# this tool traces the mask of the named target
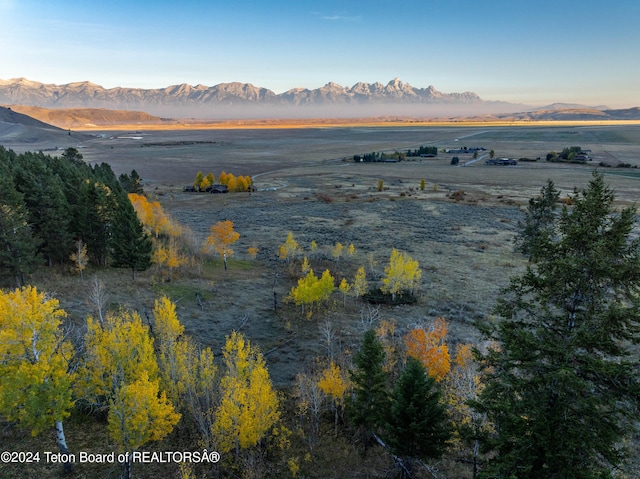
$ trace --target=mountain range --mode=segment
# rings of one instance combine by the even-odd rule
[[[295,88],[280,94],[248,83],[223,83],[212,86],[180,84],[158,89],[125,88],[121,87],[107,89],[101,86],[87,81],[61,85],[40,83],[23,78],[0,80],[0,104],[35,106],[46,108],[101,108],[121,110],[140,110],[154,115],[178,117],[211,117],[263,116],[267,112],[305,116],[315,113],[346,113],[351,112],[351,116],[364,116],[374,114],[397,114],[418,113],[434,106],[447,107],[452,110],[468,107],[476,109],[489,106],[505,108],[506,103],[486,102],[473,92],[455,93],[444,93],[431,86],[424,88],[417,88],[396,78],[385,85],[381,83],[357,83],[350,88],[331,82],[317,89]],[[509,111],[517,111],[513,106]]]

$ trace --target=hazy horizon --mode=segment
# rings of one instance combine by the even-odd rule
[[[415,87],[433,86],[444,93],[474,92],[486,101],[500,101],[538,106],[560,102],[623,108],[640,105],[640,65],[636,59],[640,36],[636,23],[640,15],[640,2],[620,1],[607,4],[594,0],[533,0],[524,4],[502,1],[443,0],[394,2],[382,0],[288,2],[281,0],[257,5],[252,2],[151,1],[95,3],[76,0],[0,0],[0,58],[3,80],[22,77],[42,83],[65,84],[88,80],[106,88],[123,87],[155,89],[183,83],[210,85],[233,82],[249,83],[280,93],[299,87],[316,89],[331,81],[349,87],[360,81],[385,84],[396,77]]]

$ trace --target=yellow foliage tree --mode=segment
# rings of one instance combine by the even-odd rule
[[[284,244],[279,245],[279,258],[288,262],[289,262],[297,257],[300,252],[300,248],[298,242],[294,238],[292,232],[288,232],[287,237]]]
[[[427,370],[428,374],[438,381],[442,381],[451,369],[449,349],[445,342],[445,338],[448,330],[448,324],[444,318],[437,318],[429,328],[421,327],[416,327],[409,331],[404,337],[404,339],[407,355],[419,360]]]
[[[196,189],[200,189],[201,184],[204,178],[204,176],[202,172],[200,171],[198,171],[194,180],[194,182],[193,184]]]
[[[293,287],[290,293],[290,298],[294,301],[296,305],[301,305],[303,315],[305,310],[305,305],[312,305],[321,301],[328,299],[335,289],[335,281],[329,270],[324,271],[320,279],[318,279],[312,269],[310,269],[305,277],[299,279],[296,287]]]
[[[209,178],[208,177],[204,177],[200,184],[200,188],[205,191],[211,186],[211,183]]]
[[[155,301],[153,313],[154,319],[154,331],[156,338],[156,346],[158,353],[158,360],[163,389],[167,391],[169,397],[176,404],[180,402],[188,387],[188,382],[192,380],[191,375],[194,360],[195,350],[194,345],[188,339],[181,339],[185,329],[177,317],[175,304],[165,296]]]
[[[77,373],[76,390],[77,397],[94,407],[105,409],[109,406],[109,402],[115,395],[121,386],[134,382],[140,375],[142,371],[146,371],[150,380],[156,380],[158,376],[158,366],[152,340],[147,327],[136,312],[121,311],[106,317],[102,326],[90,317],[87,320],[87,331],[85,335],[85,353]]]
[[[74,349],[61,330],[61,323],[67,312],[59,308],[59,302],[30,286],[8,292],[0,292],[0,415],[10,421],[16,421],[36,435],[54,425],[58,447],[62,453],[68,453],[63,427],[63,420],[68,417],[73,406],[72,385],[75,375],[70,371],[69,364],[74,354]]]
[[[392,300],[395,301],[396,295],[400,292],[407,291],[413,294],[413,291],[421,278],[421,272],[418,262],[394,248],[393,247],[388,266],[385,269],[385,276],[382,281],[381,291],[392,295]]]
[[[210,227],[210,234],[206,240],[206,245],[215,251],[223,258],[225,271],[227,268],[226,257],[233,255],[233,251],[230,246],[239,239],[240,234],[234,230],[234,223],[228,219],[224,221],[220,221]]]
[[[251,347],[250,342],[240,333],[234,331],[226,340],[223,354],[226,371],[221,380],[221,401],[216,411],[213,429],[220,452],[226,453],[233,449],[238,456],[240,449],[252,448],[273,428],[280,419],[279,398],[273,387],[262,355]]]
[[[350,382],[345,373],[341,368],[332,361],[327,369],[324,369],[318,382],[318,386],[322,392],[332,399],[332,404],[334,412],[334,425],[336,434],[339,416],[344,407],[344,403],[346,394],[350,387]]]
[[[357,271],[352,284],[352,291],[357,301],[360,297],[367,293],[369,289],[368,283],[366,279],[366,273],[364,267],[360,267]]]
[[[351,289],[351,285],[349,283],[346,279],[347,278],[342,278],[341,283],[340,281],[339,288],[340,292],[342,292],[343,296],[343,307],[346,303],[346,298],[349,293]]]
[[[176,228],[175,224],[165,212],[158,201],[149,202],[146,196],[134,193],[129,193],[128,197],[132,204],[140,221],[150,234],[157,238],[161,235],[165,234],[171,236],[175,236],[179,234],[179,229]]]
[[[182,253],[175,238],[172,238],[167,241],[161,241],[159,240],[155,242],[155,248],[152,257],[152,261],[158,265],[161,274],[163,274],[163,268],[167,267],[167,276],[170,281],[173,277],[174,270],[189,263],[189,257]]]
[[[126,450],[135,450],[148,442],[161,440],[171,432],[180,419],[181,415],[175,411],[174,406],[167,398],[165,392],[160,393],[158,381],[149,380],[148,372],[143,370],[138,379],[119,388],[111,402],[108,415],[108,431],[112,439]]]

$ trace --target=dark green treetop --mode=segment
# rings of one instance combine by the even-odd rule
[[[486,339],[497,341],[498,346],[483,356],[486,386],[476,407],[487,414],[496,431],[486,441],[487,449],[494,453],[483,473],[483,477],[542,479],[546,478],[583,479],[606,477],[623,459],[622,439],[631,432],[637,415],[640,392],[637,357],[632,358],[629,346],[637,342],[640,317],[640,244],[631,236],[637,219],[635,207],[614,211],[614,193],[605,185],[602,175],[595,173],[587,188],[571,197],[571,206],[565,205],[559,214],[553,213],[555,190],[551,182],[543,189],[541,198],[531,202],[519,247],[531,258],[525,273],[512,279],[499,301],[495,311],[500,318],[495,324],[483,325]]]

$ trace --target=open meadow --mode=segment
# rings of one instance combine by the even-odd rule
[[[176,220],[192,229],[196,244],[202,244],[214,222],[230,219],[241,237],[233,247],[236,261],[225,274],[219,262],[200,275],[183,270],[170,284],[156,285],[178,301],[179,315],[190,333],[206,344],[219,347],[225,335],[242,324],[244,332],[267,352],[294,334],[300,339],[288,342],[268,357],[274,364],[270,371],[279,386],[287,385],[299,369],[316,354],[322,340],[318,325],[329,320],[350,347],[357,343],[362,305],[336,299],[337,304],[309,320],[300,318],[299,309],[284,302],[299,273],[278,259],[278,249],[290,230],[307,253],[313,240],[319,245],[310,263],[316,272],[329,268],[337,281],[352,278],[358,266],[367,266],[370,279],[380,278],[393,247],[417,259],[423,271],[418,303],[414,305],[382,309],[381,317],[396,320],[401,326],[441,316],[450,320],[450,339],[467,341],[477,337],[471,321],[489,315],[499,291],[524,263],[512,249],[524,207],[550,178],[565,196],[586,185],[598,163],[640,165],[640,126],[473,126],[416,127],[406,126],[179,130],[161,131],[112,131],[99,134],[80,150],[86,162],[108,162],[118,175],[135,169],[142,179],[145,191],[156,199]],[[183,192],[183,187],[192,183],[198,171],[252,176],[257,192],[216,195]],[[449,164],[453,154],[439,153],[436,158],[412,158],[396,163],[353,163],[353,156],[370,152],[402,152],[425,144],[443,149],[482,148],[475,163],[471,154],[459,154],[461,167]],[[640,185],[640,172],[634,168],[601,168],[622,204],[636,202]],[[576,145],[591,150],[592,161],[585,164],[550,163],[544,160],[547,153]],[[490,149],[498,157],[542,159],[535,162],[520,161],[516,167],[485,165]],[[338,242],[355,245],[357,254],[334,262],[330,249]],[[133,308],[151,310],[153,297],[136,289]],[[247,247],[258,247],[257,262],[248,262]],[[273,309],[273,290],[277,293],[279,311]],[[204,299],[204,310],[196,302],[195,291]],[[154,282],[152,270],[140,276]],[[425,190],[420,190],[420,179],[425,179]],[[378,180],[383,180],[383,191],[378,191]]]
[[[297,373],[312,370],[318,358],[337,350],[347,358],[357,349],[368,321],[396,320],[396,336],[401,337],[411,325],[444,317],[449,323],[448,345],[481,340],[473,322],[488,318],[502,289],[527,263],[514,249],[514,240],[529,199],[551,178],[564,197],[587,185],[596,167],[605,174],[605,181],[614,188],[620,206],[636,203],[640,186],[640,125],[579,125],[552,126],[338,126],[334,127],[91,131],[91,138],[76,146],[87,163],[109,162],[117,176],[135,169],[149,198],[159,201],[166,213],[191,230],[194,247],[202,246],[214,222],[231,220],[240,236],[226,272],[218,259],[196,267],[182,267],[169,282],[160,277],[155,267],[138,274],[134,282],[127,270],[93,270],[85,272],[85,279],[95,273],[105,282],[111,308],[127,307],[150,315],[155,299],[165,293],[176,303],[178,317],[194,340],[219,352],[229,332],[240,329],[264,354],[271,377],[279,390],[290,392]],[[357,269],[364,265],[371,287],[383,276],[392,248],[408,253],[423,269],[416,304],[376,307],[336,291],[330,301],[308,317],[286,298],[301,275],[300,260],[289,264],[278,258],[278,249],[291,231],[317,274],[328,268],[338,284],[342,278],[352,281]],[[39,289],[52,292],[79,325],[93,311],[89,301],[90,281],[66,274],[34,275]],[[256,190],[249,193],[207,194],[182,191],[184,186],[192,184],[198,171],[252,176]],[[401,152],[421,146],[438,146],[436,158],[411,157],[399,162],[355,163],[352,156],[374,152]],[[545,162],[546,153],[577,145],[591,152],[591,160],[584,164]],[[386,477],[374,464],[358,464],[355,452],[335,477]],[[324,458],[305,471],[305,477],[326,477],[339,450],[326,450]],[[496,158],[526,158],[539,161],[519,161],[517,166],[495,166],[484,164],[492,149]],[[355,254],[335,259],[331,252],[336,242],[355,245]],[[444,153],[443,150],[481,147],[477,155]],[[136,472],[138,478],[164,475],[154,467]],[[71,423],[70,441],[83,425]],[[84,465],[76,477],[94,477]],[[246,252],[250,246],[259,250],[255,260]],[[55,477],[52,472],[35,471],[42,477]],[[452,156],[459,156],[459,166],[450,165]],[[447,477],[468,477],[466,470]]]
[[[214,222],[230,219],[241,237],[234,245],[235,255],[227,274],[215,263],[203,275],[182,271],[172,283],[156,285],[154,290],[167,291],[178,304],[178,312],[188,331],[205,344],[219,347],[226,334],[242,325],[244,332],[266,352],[278,347],[269,357],[271,373],[279,386],[285,386],[322,349],[319,325],[329,320],[348,348],[355,346],[362,331],[360,320],[365,304],[335,298],[335,304],[309,320],[300,317],[299,309],[284,301],[300,272],[278,260],[278,249],[290,230],[307,253],[313,240],[319,245],[310,263],[316,272],[329,268],[338,282],[344,277],[351,281],[358,266],[367,266],[370,281],[381,278],[392,248],[402,250],[418,260],[423,272],[417,305],[382,308],[380,317],[397,321],[401,330],[410,324],[443,316],[450,321],[450,341],[468,341],[478,338],[472,321],[489,315],[498,293],[523,266],[522,258],[513,252],[513,240],[526,203],[551,178],[564,196],[586,185],[598,163],[640,165],[640,126],[453,126],[431,127],[394,126],[336,127],[104,132],[80,150],[88,162],[109,162],[117,174],[135,169],[143,180],[145,192],[157,199],[166,211],[193,231],[196,244],[202,244]],[[252,176],[258,192],[217,195],[183,192],[183,187],[192,183],[197,171]],[[461,167],[450,165],[452,154],[439,153],[436,158],[413,158],[397,163],[353,163],[352,156],[369,152],[401,152],[428,144],[439,149],[482,148],[475,163],[471,154],[459,154]],[[630,204],[638,198],[640,174],[635,168],[601,168],[621,203]],[[592,161],[585,164],[546,163],[546,153],[576,145],[591,150]],[[535,162],[521,162],[515,167],[485,165],[490,149],[498,157],[542,159]],[[357,254],[334,262],[330,249],[338,242],[355,245]],[[136,292],[132,307],[151,309],[153,296]],[[259,248],[257,262],[249,262],[246,250],[251,246]],[[195,292],[204,298],[204,309],[196,303]],[[278,311],[273,308],[273,291],[278,298]],[[425,179],[425,190],[420,190],[420,179]],[[379,179],[384,183],[382,192],[377,189]],[[151,270],[140,277],[154,276]]]

